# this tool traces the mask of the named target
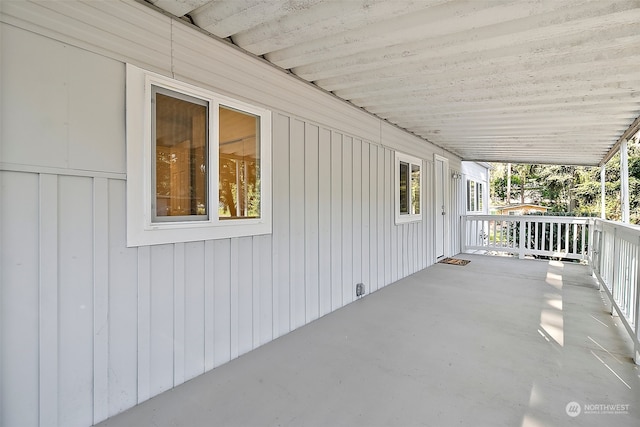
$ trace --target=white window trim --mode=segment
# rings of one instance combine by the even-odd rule
[[[413,222],[417,222],[422,220],[422,214],[424,210],[424,190],[423,181],[424,172],[423,161],[416,157],[397,152],[395,152],[395,177],[394,181],[395,191],[395,206],[394,210],[395,214],[395,225],[403,224]],[[399,180],[400,164],[401,161],[409,164],[410,171],[413,165],[416,165],[420,167],[420,176],[419,180],[420,190],[420,214],[400,214],[400,184]],[[411,192],[409,189],[409,205],[411,205]]]
[[[271,111],[250,105],[189,84],[185,83],[127,64],[126,87],[127,204],[127,247],[137,246],[195,241],[267,234],[272,232],[271,179]],[[151,84],[209,101],[209,219],[201,221],[188,221],[164,223],[152,223],[151,201],[154,193],[151,187],[152,175],[151,106]],[[261,181],[260,218],[232,219],[219,220],[218,215],[218,109],[219,105],[234,108],[260,117],[260,177]]]
[[[484,181],[480,181],[472,178],[467,178],[466,190],[466,213],[482,213],[484,210]],[[470,183],[473,183],[474,198],[473,203],[475,209],[471,210],[469,209],[470,199]],[[481,186],[483,188],[482,195],[478,193]],[[480,203],[482,204],[482,208],[479,207]]]

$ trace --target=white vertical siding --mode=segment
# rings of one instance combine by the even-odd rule
[[[39,202],[39,208],[35,210],[39,213],[38,235],[39,243],[39,343],[40,348],[39,367],[39,372],[48,374],[40,376],[39,392],[40,418],[46,420],[45,425],[56,426],[58,418],[58,406],[55,398],[58,388],[58,291],[58,181],[58,175],[42,174],[39,177],[39,192],[31,191],[32,195],[38,194]]]
[[[126,225],[125,192],[125,182],[121,180],[110,180],[108,186],[108,209],[109,251],[108,255],[109,275],[109,299],[108,303],[110,315],[108,321],[109,340],[108,338],[109,370],[108,384],[109,402],[108,414],[115,414],[137,403],[139,395],[138,390],[138,379],[140,375],[138,368],[138,348],[149,348],[138,332],[148,324],[148,312],[138,310],[138,292],[142,295],[149,285],[148,276],[150,268],[139,268],[138,259],[148,259],[149,248],[127,248],[125,230]],[[144,401],[149,397],[148,388],[145,394],[140,394]],[[148,369],[146,380],[148,384]]]
[[[395,194],[393,185],[394,179],[394,158],[393,153],[389,150],[384,150],[384,179],[382,184],[384,191],[384,204],[387,208],[384,211],[385,215],[384,220],[384,238],[385,244],[384,249],[385,269],[384,284],[393,283],[397,278],[397,266],[396,262],[397,245],[395,239],[394,227],[393,223],[395,219],[393,208]]]
[[[108,416],[108,382],[109,360],[108,342],[109,334],[108,320],[109,314],[109,254],[108,199],[109,195],[108,188],[108,180],[104,178],[94,178],[93,183],[93,209],[94,213],[93,242],[94,249],[93,254],[94,317],[93,322],[93,379],[94,383],[93,404],[93,416],[94,422],[104,419]]]
[[[273,241],[273,286],[274,338],[290,332],[290,252],[289,197],[290,185],[288,168],[274,168],[273,173],[273,217],[272,231]],[[274,143],[272,148],[273,154],[273,163],[285,164],[289,162],[290,150],[290,118],[281,114],[274,114],[273,119],[274,124],[272,130]]]
[[[342,278],[343,248],[342,232],[344,211],[343,200],[343,140],[342,135],[336,132],[331,132],[331,175],[330,179],[331,189],[330,203],[331,209],[331,230],[330,234],[331,242],[331,255],[330,259],[331,265],[330,269],[331,273],[331,309],[335,310],[343,305],[343,282]]]
[[[332,257],[331,257],[336,240],[332,240],[332,212],[334,200],[331,183],[333,170],[331,159],[331,130],[324,128],[320,128],[319,136],[318,169],[318,218],[319,222],[318,251],[318,274],[317,279],[319,287],[319,315],[322,316],[332,311],[332,293],[333,289],[332,278]]]
[[[0,423],[4,426],[37,426],[39,421],[39,391],[40,383],[50,392],[57,393],[57,370],[52,378],[40,378],[39,365],[40,301],[39,234],[37,225],[39,221],[39,180],[37,175],[6,172],[0,174],[2,211],[0,218],[2,235],[0,245],[2,252],[0,273],[2,278],[2,291],[0,312],[1,318],[2,379],[1,386],[2,409]],[[49,320],[58,318],[52,287],[58,283],[50,278],[41,286],[48,286],[40,292],[46,295],[44,316]],[[42,331],[51,334],[43,338],[48,349],[56,349],[56,343],[50,341],[56,337],[57,330],[53,327]],[[56,397],[44,396],[43,408],[50,414],[54,413],[51,404],[57,405],[57,401],[51,402]],[[42,363],[49,368],[54,364],[45,359]]]
[[[319,127],[306,123],[304,137],[304,157],[301,162],[304,166],[304,240],[305,244],[304,251],[304,266],[305,274],[304,278],[305,288],[305,324],[319,317],[319,212],[319,156]]]
[[[362,263],[361,276],[361,280],[366,286],[367,292],[371,290],[370,267],[370,215],[373,207],[370,201],[370,144],[362,144],[362,167],[360,175],[362,179],[361,193],[362,201],[361,224],[362,222],[361,243]]]
[[[351,241],[352,247],[352,260],[351,265],[345,266],[351,270],[351,282],[345,282],[346,289],[350,294],[347,301],[352,302],[355,298],[355,288],[354,284],[362,282],[362,264],[363,260],[362,249],[362,215],[363,211],[362,194],[362,150],[363,142],[359,139],[354,138],[352,142],[352,161],[350,166],[352,177],[352,203],[351,207],[352,213],[350,226],[352,237]]]
[[[71,426],[85,426],[93,423],[92,407],[93,381],[93,343],[94,298],[95,284],[93,280],[94,225],[93,192],[92,180],[81,177],[61,176],[58,181],[58,258],[59,262],[58,307],[58,401],[59,414],[58,421],[60,425]]]
[[[351,137],[343,136],[342,141],[342,216],[342,235],[341,233],[342,242],[342,305],[347,304],[353,301],[353,293],[352,289],[353,277],[353,236],[352,232],[353,214],[353,205],[354,201],[353,192],[353,177],[352,173],[353,155],[353,141]]]
[[[230,288],[231,284],[230,269],[230,240],[219,240],[214,242],[214,270],[215,274],[214,287],[214,366],[218,366],[231,359],[231,292]]]
[[[290,213],[289,220],[290,234],[289,238],[290,250],[290,302],[291,318],[290,328],[295,329],[304,324],[306,303],[305,292],[305,242],[304,238],[305,228],[304,203],[305,198],[304,147],[304,122],[294,118],[291,122],[289,148],[289,165],[284,166],[290,171],[289,202]],[[278,168],[278,160],[274,158],[274,169]],[[278,141],[272,141],[277,146]]]
[[[182,363],[180,367],[176,366],[176,373],[180,368],[183,381],[188,380],[205,372],[205,341],[207,325],[205,318],[206,309],[212,310],[205,296],[206,291],[205,272],[208,264],[205,260],[206,253],[205,242],[192,242],[184,245],[184,274],[182,282],[182,313],[183,343],[184,347]],[[176,321],[176,329],[180,322]],[[177,306],[178,298],[175,299]]]
[[[424,220],[418,223],[394,225],[394,147],[429,159],[435,148],[373,118],[321,94],[310,100],[296,91],[312,89],[294,80],[295,91],[286,88],[285,77],[268,70],[279,96],[254,86],[255,97],[265,104],[273,103],[273,231],[271,235],[132,248],[126,248],[126,218],[124,59],[166,72],[170,20],[130,2],[68,5],[43,3],[2,5],[2,108],[3,120],[0,172],[0,280],[0,423],[3,427],[60,425],[85,427],[141,402],[355,300],[355,283],[364,282],[367,294],[433,263],[431,162],[424,162]],[[198,55],[182,50],[174,64],[185,79],[211,86],[211,78],[226,75],[229,93],[250,98],[252,92],[240,86],[257,79],[249,71],[232,74],[219,53],[238,51],[215,47]],[[180,26],[177,41],[195,50],[207,38]],[[142,42],[151,36],[140,29],[139,14],[154,17],[144,24],[160,38]],[[96,19],[97,33],[77,19]],[[123,23],[121,33],[107,36],[113,25]],[[127,35],[143,34],[136,43],[126,44]]]

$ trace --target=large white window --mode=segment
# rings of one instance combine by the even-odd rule
[[[271,233],[271,189],[270,184],[271,116],[269,111],[181,82],[127,65],[127,244],[131,246],[204,240]]]
[[[395,172],[396,180],[395,185],[396,195],[395,218],[396,224],[418,221],[422,220],[422,199],[421,195],[422,185],[422,162],[420,159],[400,153],[396,153],[395,160]]]

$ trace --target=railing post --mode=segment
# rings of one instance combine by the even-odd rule
[[[619,246],[618,242],[617,235],[618,228],[616,226],[613,231],[613,250],[612,265],[613,267],[611,283],[611,313],[612,317],[618,317],[618,314],[614,307],[619,303],[616,300],[616,295],[619,291],[619,287],[617,283],[620,277],[619,266],[618,259],[619,261]]]
[[[601,219],[606,219],[606,195],[605,188],[606,178],[605,174],[606,170],[606,165],[602,165],[601,168],[600,172],[601,184],[600,189],[601,187]]]
[[[638,365],[640,365],[640,261],[636,260],[636,272],[635,276],[636,280],[635,287],[635,309],[634,326],[635,330],[634,349],[634,362]],[[637,243],[636,253],[640,253],[640,236]]]
[[[466,253],[467,243],[467,238],[466,221],[466,217],[465,215],[461,215],[461,253]]]
[[[525,253],[524,253],[526,245],[525,242],[525,222],[524,218],[520,218],[519,223],[520,227],[519,232],[519,259],[524,259],[525,257]]]
[[[620,145],[620,175],[621,197],[622,223],[628,224],[630,220],[629,188],[629,180],[628,157],[627,140],[623,138]]]

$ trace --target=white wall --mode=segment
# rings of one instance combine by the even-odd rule
[[[393,222],[393,170],[395,149],[424,158],[426,205],[432,200],[433,152],[447,157],[454,168],[461,164],[457,158],[234,49],[135,2],[1,2],[1,44],[0,247],[0,425],[4,427],[53,426],[90,426],[355,300],[355,283],[364,282],[369,293],[433,263],[433,217],[429,208],[423,222],[397,226]],[[194,83],[273,110],[273,234],[263,236],[130,248],[125,245],[125,62]],[[460,194],[452,197],[452,233],[457,233]]]

